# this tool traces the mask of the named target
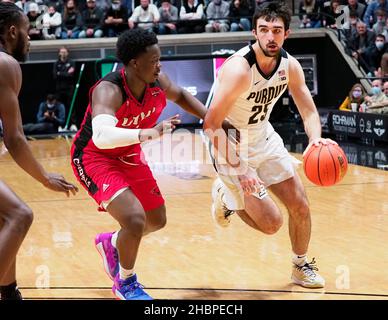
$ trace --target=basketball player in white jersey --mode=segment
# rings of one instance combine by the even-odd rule
[[[293,267],[291,279],[296,284],[310,288],[324,288],[324,280],[316,271],[315,259],[307,262],[307,253],[311,230],[311,221],[308,201],[301,181],[294,168],[294,164],[299,161],[289,155],[280,136],[276,133],[268,120],[273,107],[288,86],[302,118],[309,141],[308,149],[311,145],[335,143],[331,140],[321,138],[321,127],[319,115],[305,82],[303,71],[297,60],[282,49],[283,43],[290,33],[289,26],[291,17],[288,8],[278,2],[269,2],[260,7],[253,17],[253,34],[257,40],[254,44],[244,47],[227,60],[220,69],[218,81],[213,99],[204,121],[204,130],[212,143],[218,177],[213,185],[213,199],[212,214],[219,225],[226,226],[230,223],[230,214],[235,213],[248,225],[266,234],[273,234],[278,231],[283,222],[282,213],[268,194],[266,188],[270,189],[287,207],[289,215],[289,231],[293,252]],[[222,130],[218,130],[225,119],[241,131],[240,142],[235,145],[231,144]]]

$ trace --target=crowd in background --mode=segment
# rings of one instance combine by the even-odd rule
[[[159,34],[196,33],[207,32],[251,31],[251,19],[257,6],[268,0],[66,0],[36,0],[32,1],[22,0],[0,0],[1,1],[15,2],[27,15],[30,21],[30,40],[39,40],[114,37],[118,36],[124,30],[138,27],[151,30]]]
[[[325,27],[337,30],[340,34],[340,38],[344,39],[346,53],[358,61],[360,67],[364,70],[368,77],[373,78],[371,91],[368,95],[360,84],[355,84],[351,89],[348,95],[339,108],[343,110],[362,112],[379,113],[388,113],[388,82],[383,82],[388,79],[388,0],[301,0],[299,3],[299,10],[300,28],[314,28]]]

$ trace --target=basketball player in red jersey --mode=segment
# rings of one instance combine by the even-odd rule
[[[186,91],[171,82],[165,74],[161,73],[160,53],[156,34],[140,29],[132,29],[121,34],[117,42],[117,56],[124,64],[124,69],[109,74],[99,81],[90,91],[90,101],[81,127],[75,138],[72,148],[72,167],[77,178],[87,190],[89,194],[98,204],[101,211],[106,211],[122,226],[119,232],[99,234],[94,242],[103,259],[105,270],[114,283],[112,289],[117,298],[124,300],[147,300],[152,299],[137,281],[134,266],[140,242],[144,235],[162,228],[166,222],[166,210],[163,198],[150,169],[144,160],[141,145],[143,141],[157,138],[163,134],[163,126],[172,128],[180,122],[177,116],[155,126],[158,118],[166,105],[166,99],[173,101],[190,113],[200,118],[204,117],[206,109],[202,103]]]
[[[23,133],[18,101],[18,96],[22,82],[22,74],[18,61],[24,61],[29,50],[29,39],[28,34],[29,22],[22,10],[12,3],[0,3],[0,117],[3,127],[3,136],[4,142],[10,154],[17,164],[30,175],[49,189],[56,191],[75,194],[79,190],[60,175],[47,173],[33,156]],[[28,231],[33,219],[33,214],[31,210],[4,182],[0,181],[0,292],[2,300],[18,300],[22,299],[16,283],[16,255]]]

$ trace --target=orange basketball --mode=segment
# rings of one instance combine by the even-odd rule
[[[331,144],[324,145],[320,144],[318,147],[313,145],[303,157],[304,171],[307,178],[313,183],[319,186],[331,186],[339,182],[343,178],[347,171],[348,163],[345,153],[339,146]]]

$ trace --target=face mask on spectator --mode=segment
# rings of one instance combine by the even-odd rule
[[[379,87],[372,87],[371,92],[373,95],[379,95],[381,92],[381,88]]]
[[[221,4],[221,0],[213,0],[215,5],[220,5]]]
[[[358,98],[361,97],[362,94],[361,91],[357,90],[354,90],[352,93],[352,94],[354,98]]]
[[[118,3],[113,3],[112,5],[112,9],[117,11],[118,10],[120,9],[120,4]]]
[[[49,104],[48,102],[47,106],[49,110],[50,109],[54,108],[55,105],[53,104]]]
[[[74,7],[67,7],[67,10],[70,12],[74,10]]]
[[[382,41],[376,41],[375,44],[378,49],[382,49],[384,46],[384,42]]]
[[[148,9],[148,5],[144,6],[140,6],[144,9],[143,10],[147,11],[146,10]]]

